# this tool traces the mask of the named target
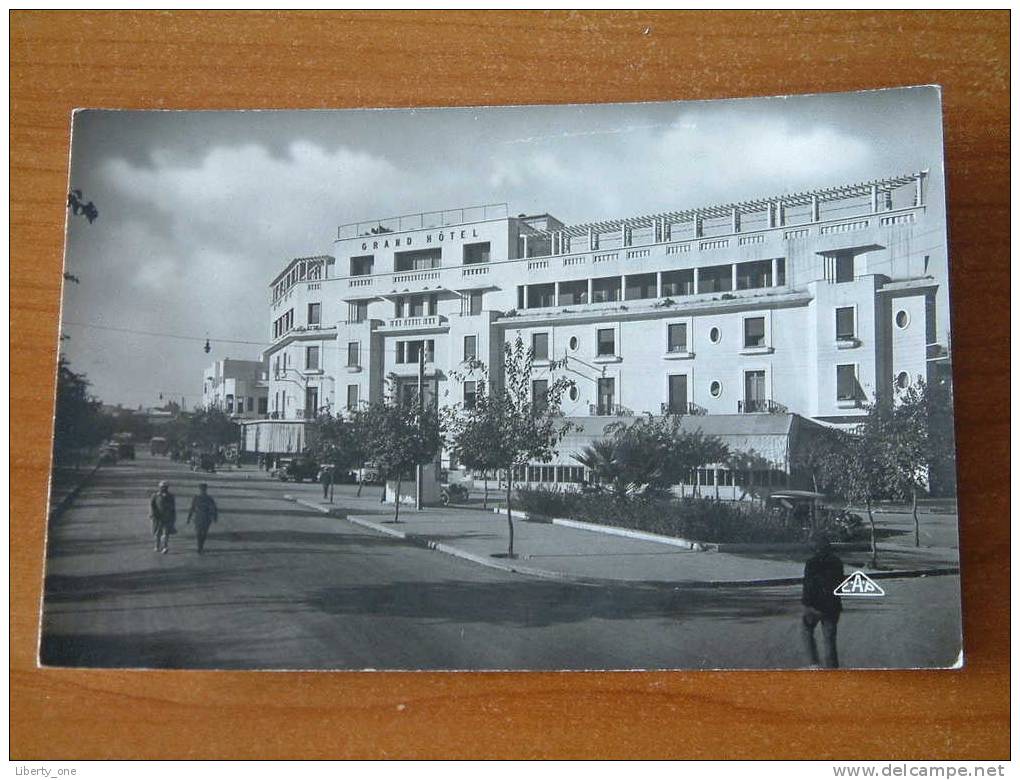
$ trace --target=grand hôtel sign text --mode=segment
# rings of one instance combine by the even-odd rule
[[[434,242],[440,242],[478,238],[477,229],[462,229],[456,230],[440,231],[436,233],[430,233],[418,238],[423,240],[426,245]],[[381,239],[361,242],[361,250],[395,248],[403,246],[412,246],[412,236]]]

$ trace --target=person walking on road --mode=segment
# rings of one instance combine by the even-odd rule
[[[199,494],[193,498],[186,523],[190,525],[194,519],[198,554],[202,554],[205,542],[210,526],[218,520],[218,508],[213,498],[207,494],[208,485],[204,483],[199,483]]]
[[[155,551],[164,554],[168,554],[169,544],[169,536],[175,533],[176,513],[175,496],[170,492],[168,482],[164,480],[159,483],[158,489],[150,499],[150,517],[152,525],[152,531],[155,542]]]
[[[832,551],[830,539],[821,533],[813,539],[814,555],[805,563],[802,594],[803,613],[801,620],[802,640],[811,666],[819,667],[819,655],[815,640],[815,628],[820,622],[822,627],[824,666],[828,668],[838,668],[837,637],[837,625],[842,609],[841,598],[834,593],[844,579],[843,561]]]
[[[331,499],[329,494],[334,480],[333,469],[330,465],[326,465],[321,466],[318,474],[318,478],[323,490],[323,500]]]

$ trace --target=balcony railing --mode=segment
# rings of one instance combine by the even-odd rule
[[[620,404],[609,403],[611,404],[589,404],[589,416],[634,416],[634,411]]]
[[[446,317],[439,315],[430,315],[426,316],[417,316],[397,318],[393,318],[386,321],[386,328],[391,329],[409,330],[412,329],[424,329],[441,327],[446,324]]]
[[[761,399],[737,400],[737,411],[742,414],[749,413],[784,414],[788,412],[787,407],[773,400]]]
[[[686,415],[701,416],[707,414],[707,410],[703,407],[691,402],[685,404],[675,403],[662,403],[660,409],[662,415]]]

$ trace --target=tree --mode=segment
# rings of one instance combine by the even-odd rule
[[[563,419],[560,408],[563,393],[573,385],[573,381],[560,376],[549,382],[544,398],[532,398],[534,353],[519,334],[514,341],[504,343],[502,373],[498,386],[493,385],[484,366],[479,368],[484,380],[471,409],[459,404],[444,410],[444,425],[448,440],[457,448],[462,438],[486,436],[493,463],[505,470],[508,535],[508,557],[514,557],[514,529],[511,505],[515,469],[534,461],[549,462],[556,453],[556,446],[571,429],[571,424]]]
[[[501,464],[497,459],[498,454],[493,450],[491,443],[497,432],[493,427],[493,418],[488,416],[467,415],[458,429],[458,435],[449,442],[449,451],[461,464],[474,472],[482,472],[484,484],[483,501],[483,509],[487,509],[489,473],[500,468]]]
[[[837,433],[837,442],[833,463],[833,487],[850,504],[865,504],[870,530],[871,566],[877,565],[877,546],[876,529],[873,512],[873,503],[888,487],[888,439],[887,414],[878,404],[870,404],[865,407],[867,417],[850,432],[841,431]]]
[[[334,415],[327,410],[318,415],[312,425],[311,434],[308,438],[311,443],[310,454],[321,464],[331,464],[338,475],[350,469],[363,465],[365,456],[362,442],[357,429],[350,419],[346,419],[340,414]]]
[[[799,470],[806,473],[810,476],[814,493],[823,492],[831,481],[838,444],[838,433],[832,428],[819,428],[805,435],[793,452],[790,465],[792,470]]]
[[[58,360],[58,367],[54,430],[54,452],[58,458],[73,456],[77,460],[77,450],[96,445],[112,433],[113,421],[101,412],[102,404],[89,391],[90,384],[86,376],[72,370],[66,358],[62,354]]]
[[[369,405],[364,414],[361,425],[370,422],[374,427],[372,435],[366,443],[368,452],[387,478],[393,477],[396,481],[394,522],[399,522],[400,496],[402,481],[414,467],[427,464],[435,459],[442,446],[442,438],[438,412],[432,404],[420,402],[417,397],[403,398],[396,391],[395,381],[391,379],[387,398]]]
[[[240,426],[226,412],[213,406],[202,409],[197,409],[185,422],[186,446],[196,446],[201,450],[213,450],[223,446],[240,442]]]

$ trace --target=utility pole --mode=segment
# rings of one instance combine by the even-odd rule
[[[428,341],[423,341],[419,350],[418,373],[418,388],[419,426],[424,417],[424,407],[425,351]],[[415,503],[417,512],[422,510],[423,496],[423,465],[419,463],[416,466],[416,490]],[[399,502],[399,495],[397,499]]]

